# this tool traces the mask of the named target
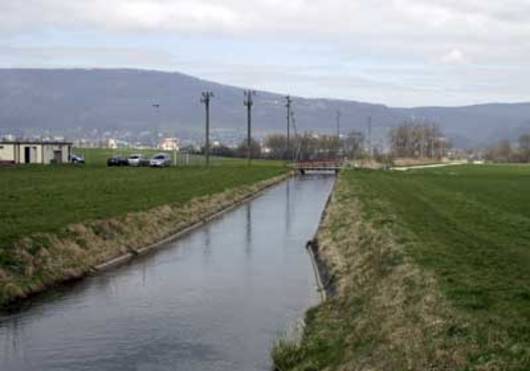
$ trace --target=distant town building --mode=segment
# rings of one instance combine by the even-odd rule
[[[48,164],[55,163],[60,164],[69,162],[71,155],[72,143],[68,142],[50,141],[0,141],[0,163],[15,164]]]
[[[179,151],[179,139],[177,138],[165,138],[160,141],[159,145],[159,149],[166,151]]]
[[[15,141],[16,139],[15,135],[9,134],[5,135],[4,135],[2,139],[4,141]]]
[[[106,140],[105,147],[111,149],[116,149],[118,148],[118,144],[116,140],[111,138],[111,139]]]
[[[100,142],[99,140],[94,140],[82,138],[74,141],[73,144],[75,148],[99,148],[101,143]]]

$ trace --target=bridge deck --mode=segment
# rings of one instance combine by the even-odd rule
[[[344,161],[336,161],[301,161],[291,164],[292,168],[298,171],[302,174],[304,174],[308,171],[332,171],[337,173],[344,168]]]

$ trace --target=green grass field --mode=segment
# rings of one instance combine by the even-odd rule
[[[360,264],[358,259],[372,253],[363,269],[384,270],[372,279],[361,276],[367,282],[348,293],[346,297],[334,299],[309,313],[306,334],[301,348],[286,344],[276,350],[282,369],[304,369],[308,364],[320,369],[363,363],[387,361],[386,367],[408,367],[426,354],[433,369],[444,369],[439,357],[451,348],[445,359],[464,369],[527,370],[530,363],[530,166],[466,166],[468,165],[406,172],[350,171],[343,174],[344,187],[338,196],[345,205],[360,202],[363,225],[354,244],[342,244],[342,254],[348,265]],[[400,254],[381,258],[373,255],[389,234],[402,251],[423,271],[434,276],[442,296],[449,303],[451,315],[443,317],[448,324],[431,333],[427,324],[423,328],[427,336],[389,341],[393,332],[383,333],[381,328],[389,316],[396,316],[398,322],[407,319],[411,324],[423,322],[419,303],[434,302],[414,296],[415,288],[423,285],[412,280],[413,274],[402,281],[393,279],[392,271],[400,273]],[[385,314],[374,312],[373,295],[381,295],[380,291],[360,291],[368,285],[378,285],[386,280],[390,293],[409,292],[398,307]],[[354,231],[354,225],[338,213],[329,233],[339,247],[348,230]],[[395,342],[398,346],[386,348],[376,361],[370,355],[385,342]],[[353,280],[360,272],[345,272],[346,280]],[[363,334],[357,334],[359,323],[368,323]],[[420,348],[415,353],[404,348],[413,345]],[[465,354],[452,357],[453,351]],[[430,310],[436,314],[437,308],[435,304]],[[405,288],[399,287],[399,282],[404,282]]]
[[[83,148],[73,148],[72,153],[83,156],[87,162],[85,166],[96,167],[106,166],[107,159],[115,155],[118,155],[126,157],[132,154],[141,154],[148,159],[157,153],[166,152],[171,158],[174,164],[175,154],[171,151],[162,151],[154,149],[143,149],[143,150],[123,148],[124,149],[105,149]],[[176,153],[176,162],[177,166],[205,166],[205,156],[192,154]],[[246,159],[210,156],[210,166],[225,166],[232,165],[239,166],[247,163]],[[281,166],[282,162],[278,161],[264,160],[253,160],[252,163],[255,166],[267,166],[276,165]]]
[[[512,331],[530,334],[530,253],[530,167],[491,166],[485,167],[462,166],[410,172],[406,174],[368,173],[361,172],[350,175],[350,181],[361,185],[364,203],[369,204],[371,198],[381,198],[390,204],[398,219],[416,235],[417,241],[411,245],[409,251],[420,264],[437,273],[449,298],[460,308],[480,313],[498,314],[514,324]],[[516,324],[511,321],[516,318],[524,321]]]
[[[279,162],[255,161],[251,167],[246,166],[246,161],[235,159],[219,159],[212,161],[219,164],[208,169],[202,166],[173,167],[164,169],[117,167],[107,168],[106,159],[113,152],[104,150],[84,150],[88,164],[84,166],[22,166],[14,168],[0,168],[0,248],[4,248],[14,241],[36,232],[54,232],[69,224],[121,215],[133,211],[144,210],[165,204],[181,204],[193,198],[221,192],[234,187],[251,184],[280,174],[286,171]]]

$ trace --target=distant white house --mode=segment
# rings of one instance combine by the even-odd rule
[[[69,162],[71,155],[72,147],[72,143],[68,142],[48,141],[0,141],[0,164],[4,163],[11,164],[48,164],[55,163],[60,164]]]
[[[106,140],[103,146],[106,148],[112,149],[116,149],[118,148],[118,144],[117,140],[111,138]]]
[[[177,138],[163,138],[160,142],[158,147],[162,150],[169,151],[179,151],[179,139]]]

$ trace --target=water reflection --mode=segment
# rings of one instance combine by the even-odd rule
[[[203,247],[203,254],[205,262],[208,262],[212,253],[211,236],[210,227],[211,229],[210,224],[208,224],[202,227],[203,231],[203,236],[204,240]]]
[[[249,203],[245,205],[246,212],[245,229],[246,242],[245,249],[248,258],[249,256],[250,258],[252,251],[252,203]]]
[[[291,183],[290,181],[286,183],[285,188],[285,221],[286,219],[285,228],[286,234],[288,235],[290,234],[291,224]]]
[[[124,266],[38,297],[23,309],[0,318],[0,371],[48,370],[270,370],[270,346],[280,333],[303,316],[304,311],[318,300],[311,264],[304,246],[316,230],[323,207],[333,184],[333,178],[314,177],[291,180],[269,190],[262,196],[214,221],[153,254],[143,256]]]

